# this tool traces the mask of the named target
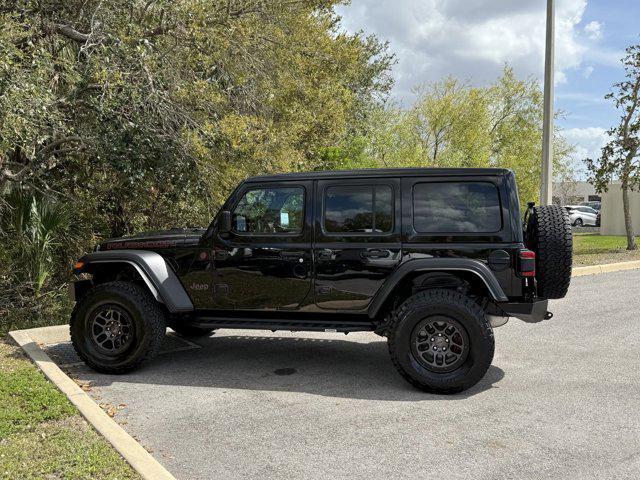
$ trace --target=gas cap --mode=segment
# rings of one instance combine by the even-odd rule
[[[501,250],[495,250],[490,253],[488,260],[488,263],[491,269],[495,271],[501,271],[506,269],[510,267],[511,262],[511,258],[508,252]]]

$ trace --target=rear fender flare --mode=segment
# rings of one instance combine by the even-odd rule
[[[101,264],[107,264],[122,263],[130,265],[136,270],[156,300],[164,304],[171,313],[189,312],[194,310],[193,303],[175,273],[160,254],[151,251],[137,250],[113,250],[93,252],[84,256],[80,259],[82,267],[74,270],[74,273],[94,273]]]
[[[428,258],[410,260],[400,266],[387,280],[375,296],[370,305],[368,311],[369,318],[375,318],[379,313],[385,302],[392,293],[396,286],[408,275],[417,272],[437,271],[448,272],[462,271],[471,273],[477,276],[485,285],[492,299],[497,302],[506,302],[508,299],[494,274],[487,265],[478,260],[457,258]]]

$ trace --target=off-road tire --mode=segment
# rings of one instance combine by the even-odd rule
[[[187,324],[178,320],[169,322],[169,327],[178,335],[185,338],[192,338],[207,337],[211,335],[215,328],[203,328]]]
[[[103,373],[118,374],[130,371],[138,367],[146,360],[155,356],[160,349],[166,332],[166,322],[165,313],[149,292],[140,286],[130,282],[116,281],[98,285],[90,290],[74,307],[70,321],[70,333],[73,346],[76,352],[85,363],[96,371]],[[91,338],[89,323],[92,315],[99,307],[105,305],[115,305],[128,313],[130,317],[134,331],[134,336],[130,347],[120,354],[113,356],[105,355],[98,350],[96,342]]]
[[[392,313],[388,330],[388,348],[394,365],[403,378],[416,387],[427,392],[441,394],[454,394],[470,388],[482,379],[492,362],[495,346],[493,331],[481,307],[470,298],[452,290],[434,289],[420,292],[410,297]],[[469,339],[469,350],[465,361],[456,369],[446,373],[430,371],[417,361],[411,349],[414,329],[423,319],[437,315],[449,317],[463,326]]]
[[[565,209],[558,206],[535,206],[527,219],[525,240],[528,248],[536,252],[536,270],[537,292],[539,297],[547,299],[557,299],[562,298],[566,295],[571,281],[573,244],[571,226],[569,216]]]

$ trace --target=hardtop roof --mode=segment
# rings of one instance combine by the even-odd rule
[[[270,175],[256,176],[247,178],[244,182],[262,182],[296,180],[306,180],[340,178],[340,179],[349,178],[400,177],[417,176],[499,176],[507,174],[512,170],[501,168],[381,168],[379,169],[341,170],[333,171],[314,171],[289,173]]]

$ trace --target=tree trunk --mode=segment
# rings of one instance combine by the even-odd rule
[[[629,188],[627,182],[623,182],[622,185],[623,207],[624,213],[625,226],[627,238],[627,250],[636,250],[637,248],[630,210],[629,195]]]

